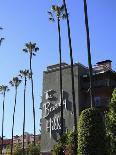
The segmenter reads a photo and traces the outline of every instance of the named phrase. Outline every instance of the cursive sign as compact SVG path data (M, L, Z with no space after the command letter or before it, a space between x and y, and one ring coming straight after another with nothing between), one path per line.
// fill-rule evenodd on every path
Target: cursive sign
M45 118L49 116L50 114L51 113L58 109L60 106L61 108L61 101L59 102L54 104L54 105L49 102L44 103L43 107L44 111L43 109L44 113L43 119L44 118ZM66 105L66 99L63 100L63 105L65 109L67 108Z
M46 121L46 131L50 133L50 139L51 137L52 131L56 131L61 130L61 120L60 116L55 116L55 117L51 119L50 117L50 119Z

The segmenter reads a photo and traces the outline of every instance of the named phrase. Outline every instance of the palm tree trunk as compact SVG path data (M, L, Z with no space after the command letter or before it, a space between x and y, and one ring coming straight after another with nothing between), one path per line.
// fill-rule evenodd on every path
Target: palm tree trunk
M72 85L72 92L73 104L74 118L74 132L75 132L74 136L75 134L74 139L74 154L76 155L77 153L77 117L76 110L75 95L74 81L74 77L73 62L73 56L72 49L71 36L70 29L70 25L69 21L67 8L65 0L63 0L63 4L65 8L66 18L67 22L68 34L69 45L70 53L71 69L71 73Z
M3 140L4 134L3 136L4 128L4 109L5 97L5 92L4 90L3 99L3 111L2 124L2 142L1 149L1 153L2 155L3 145Z
M24 135L25 131L25 100L26 88L26 82L27 80L25 76L25 80L24 91L24 114L23 127L23 155L25 154L24 143L24 139L25 133Z
M11 149L11 155L13 154L13 138L14 134L13 136L14 129L14 125L15 115L16 106L17 100L17 87L15 87L15 101L13 114L13 118L12 131L12 136Z
M32 91L32 95L33 109L33 113L34 127L34 147L35 145L35 136L36 132L35 125L35 110L34 97L34 92L33 79L32 66L31 64L32 60L32 54L30 54L30 65L31 79Z
M61 38L60 25L60 19L59 18L57 19L58 23L58 28L59 42L59 53L60 67L60 93L61 107L61 138L63 135L63 127L64 129L63 124L63 102L62 89L62 68L61 64L62 62L61 49Z
M87 8L87 4L86 0L84 0L84 8L85 20L86 32L87 38L87 42L88 56L88 60L89 70L90 84L90 93L91 107L95 106L94 105L94 99L93 86L93 82L92 67L91 58L90 45L90 41L89 30L88 17Z

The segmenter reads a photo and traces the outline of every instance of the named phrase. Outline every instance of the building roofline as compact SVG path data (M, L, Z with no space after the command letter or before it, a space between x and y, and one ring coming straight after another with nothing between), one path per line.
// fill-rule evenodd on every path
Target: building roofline
M48 73L53 72L60 70L59 64L57 64L49 66L48 66L46 71L44 71L44 73ZM62 70L65 69L72 67L71 66L71 65L63 62ZM85 66L79 62L76 63L75 64L74 62L73 67L77 66L81 66L86 69L87 69L89 68ZM54 67L55 65L56 67L55 69ZM53 68L51 67L53 66Z
M95 64L102 64L108 62L113 62L110 60L103 60L105 61L100 61Z
M96 72L98 73L93 72L93 76L97 76L102 74L109 73L115 76L116 76L116 72L112 70L106 70L108 71ZM82 75L83 78L88 78L90 76L87 74Z

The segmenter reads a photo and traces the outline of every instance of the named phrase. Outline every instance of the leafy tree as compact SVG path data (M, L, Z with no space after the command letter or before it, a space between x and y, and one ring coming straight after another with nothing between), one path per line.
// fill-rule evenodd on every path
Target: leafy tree
M60 69L60 92L61 106L61 137L63 134L63 103L62 88L62 57L61 53L62 55L61 50L61 36L60 23L61 19L65 19L66 17L65 13L64 12L64 6L63 5L61 6L52 5L52 12L49 11L48 13L50 16L49 20L51 21L55 21L54 13L57 19L57 23L58 33L59 47L59 55Z
M23 155L24 153L24 140L25 126L25 104L26 92L27 78L29 78L30 80L31 74L29 71L29 70L24 69L26 70L22 71L24 70L20 70L20 72L19 76L22 78L24 78L24 113L23 126Z
M0 92L3 96L3 109L2 122L2 139L1 137L2 142L1 147L1 155L2 153L3 146L3 142L4 132L3 134L4 130L4 105L5 107L4 103L5 105L5 100L6 92L10 91L9 90L8 86L2 85L0 87Z
M36 46L36 43L32 43L30 42L25 44L25 48L23 50L24 52L29 54L30 64L31 79L32 93L32 97L33 109L33 113L34 127L34 146L35 144L35 136L36 132L35 125L35 110L34 95L34 88L33 79L32 64L32 56L36 56L36 52L40 49Z
M93 108L89 108L87 109L82 111L82 112L79 119L78 126L78 155L106 155L106 146L105 129L105 125L102 114L101 113L98 109Z
M16 107L17 99L17 89L21 82L21 80L17 77L13 77L13 79L9 82L13 88L14 86L15 88L15 100L14 107L13 116L12 129L12 138L11 151L11 155L12 155L13 151L13 140L14 128L15 114Z
M109 144L107 148L108 148L109 154L110 155L115 155L116 153L116 88L115 88L112 94L111 104L110 102L109 106L109 110L106 116L106 128L107 134L108 144Z

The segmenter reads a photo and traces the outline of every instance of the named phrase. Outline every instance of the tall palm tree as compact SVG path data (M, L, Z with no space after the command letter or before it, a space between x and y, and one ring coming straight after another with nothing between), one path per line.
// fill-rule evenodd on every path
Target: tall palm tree
M67 1L63 0L63 4L65 9L66 19L67 23L68 35L69 47L70 51L70 55L71 69L71 73L72 87L72 92L73 104L74 118L74 133L75 131L74 138L74 154L76 155L77 153L77 117L76 110L75 95L74 80L74 74L73 63L73 59L72 44L71 38L70 25L69 18L68 14L69 16L68 12L66 2Z
M61 36L60 21L61 19L65 19L66 17L66 16L64 12L64 6L63 5L61 6L52 5L52 13L50 10L48 13L50 16L49 20L54 22L55 20L54 15L54 13L57 19L57 24L58 32L59 46L59 56L60 70L60 93L61 107L61 138L63 134L63 128L64 130L63 123L63 103L62 88L62 62L61 47Z
M1 149L1 153L2 155L3 146L3 142L4 132L3 134L4 130L4 110L5 98L6 92L10 91L9 90L8 86L2 85L0 87L0 93L3 94L3 109L2 122L2 140Z
M36 56L36 52L40 49L36 46L36 43L32 43L30 42L25 44L25 49L23 49L23 51L29 54L30 62L30 66L31 78L32 92L32 99L33 109L33 113L34 127L34 147L35 145L35 136L36 132L35 123L35 110L34 95L34 88L33 79L32 64L32 56Z
M13 138L14 128L15 114L16 109L17 97L17 89L21 82L21 80L17 77L13 77L13 79L9 82L12 87L15 87L15 100L14 107L13 116L12 129L12 137L11 150L11 155L13 154Z
M4 39L2 36L0 39L0 46L1 44ZM0 30L3 30L2 26L1 28L0 26Z
M26 90L27 78L29 78L30 80L31 76L31 72L30 74L29 70L25 70L27 69L23 70L20 70L20 72L19 76L22 78L24 78L24 113L23 126L23 155L25 154L24 144L24 140L25 126L25 102Z
M95 106L94 105L94 99L93 84L93 80L92 69L91 56L90 41L89 28L88 19L87 4L86 0L84 0L84 8L85 22L86 29L87 43L88 57L89 72L90 82L90 93L91 107Z

